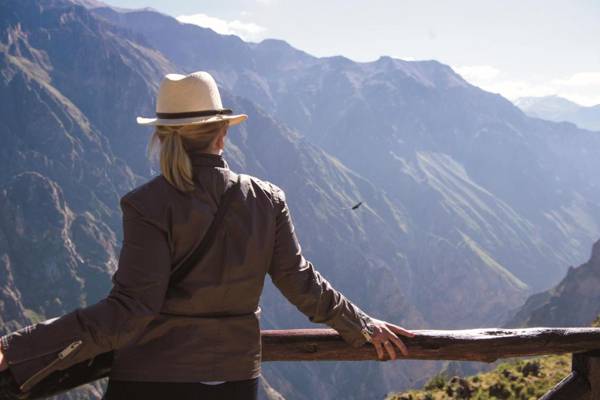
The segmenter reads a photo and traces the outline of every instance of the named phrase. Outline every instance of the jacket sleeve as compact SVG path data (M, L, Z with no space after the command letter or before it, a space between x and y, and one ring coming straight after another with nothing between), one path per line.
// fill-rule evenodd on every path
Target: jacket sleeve
M123 241L117 270L112 277L113 287L106 298L93 305L75 310L62 316L31 325L13 333L2 337L0 342L11 372L19 385L27 384L21 390L25 390L57 369L63 369L101 353L107 352L123 346L135 338L142 330L161 310L168 285L171 270L169 245L166 232L143 214L125 195L120 203L123 214Z
M365 344L366 340L361 331L364 326L371 321L370 317L338 291L317 271L312 263L304 258L301 252L301 247L297 238L289 209L285 199L285 194L281 189L275 186L274 191L275 206L277 207L275 244L269 271L272 281L282 294L314 323L324 323L337 331L347 343L355 347L359 347Z

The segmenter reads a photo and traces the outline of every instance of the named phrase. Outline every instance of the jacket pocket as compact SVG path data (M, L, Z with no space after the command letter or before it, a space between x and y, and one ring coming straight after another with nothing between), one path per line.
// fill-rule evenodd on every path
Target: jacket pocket
M42 354L38 354L34 357L30 357L26 359L18 360L8 364L16 364L30 360L34 358L41 357L55 352L56 351L60 350L54 359L48 364L36 372L25 381L19 387L22 392L28 392L31 388L42 380L51 373L56 366L62 361L66 359L76 351L80 347L83 342L82 340L76 339L63 348L63 347Z

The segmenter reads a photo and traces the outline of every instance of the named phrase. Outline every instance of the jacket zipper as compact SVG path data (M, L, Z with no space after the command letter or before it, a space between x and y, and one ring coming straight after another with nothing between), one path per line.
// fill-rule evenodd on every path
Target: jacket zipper
M63 345L55 347L51 350L46 351L42 353L36 353L35 355L27 357L14 360L8 360L9 365L19 364L25 362L54 353L58 351L60 351L60 349L64 349L65 344L61 344ZM74 340L77 338L73 338L70 340Z
M78 340L71 343L65 348L60 352L58 353L57 358L37 372L25 381L20 387L20 391L26 392L45 377L44 374L59 362L66 358L69 355L83 343L82 340Z

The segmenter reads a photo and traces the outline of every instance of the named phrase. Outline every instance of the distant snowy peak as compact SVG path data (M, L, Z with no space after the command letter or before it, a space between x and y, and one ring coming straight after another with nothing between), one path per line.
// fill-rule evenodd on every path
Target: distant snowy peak
M553 96L533 97L523 97L516 99L514 103L519 107L526 112L531 109L542 111L546 113L559 113L567 111L574 111L584 107L563 97L552 95Z
M571 122L584 129L600 131L600 105L586 107L559 96L553 95L554 96L534 97L522 97L514 101L514 104L530 116L557 122L566 121Z

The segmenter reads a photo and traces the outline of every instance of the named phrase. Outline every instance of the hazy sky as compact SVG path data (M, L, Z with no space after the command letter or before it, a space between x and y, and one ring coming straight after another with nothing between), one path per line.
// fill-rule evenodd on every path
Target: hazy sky
M586 105L600 104L600 0L456 0L452 1L352 0L305 0L299 1L267 0L195 1L187 0L106 0L108 4L129 8L150 7L188 22L210 27L221 33L233 33L249 41L259 41L264 38L284 39L295 47L317 56L343 55L357 61L372 61L383 55L409 60L434 59L449 65L471 82L487 90L500 93L509 98L557 94Z

